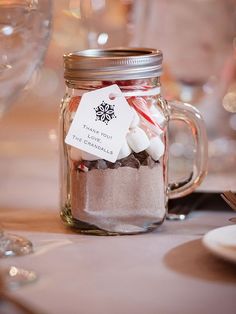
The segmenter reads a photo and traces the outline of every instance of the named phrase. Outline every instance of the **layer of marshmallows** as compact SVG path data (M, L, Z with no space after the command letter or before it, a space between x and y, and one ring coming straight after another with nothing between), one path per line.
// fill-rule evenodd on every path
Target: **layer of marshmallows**
M128 132L118 155L117 160L124 158L128 156L133 152L137 153L145 151L150 155L153 160L157 161L164 155L165 147L162 139L163 133L163 128L162 128L166 121L162 112L158 109L156 105L152 104L148 107L146 104L144 99L140 97L136 97L136 98L129 101L133 115L132 121L131 121ZM69 151L70 157L73 161L78 161L85 160L92 161L100 159L99 157L86 152L79 149L71 146ZM155 125L146 120L144 116L152 118L151 119L155 124ZM133 104L140 109L138 114L134 108ZM141 113L144 112L144 115ZM73 112L72 117L73 119Z

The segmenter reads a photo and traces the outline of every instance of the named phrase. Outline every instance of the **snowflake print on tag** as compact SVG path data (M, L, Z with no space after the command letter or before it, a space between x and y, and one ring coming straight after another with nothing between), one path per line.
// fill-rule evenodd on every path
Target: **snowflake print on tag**
M98 121L99 120L107 124L108 124L108 122L114 118L116 118L116 116L114 112L114 105L111 105L102 101L102 102L98 107L94 108L94 109L96 113L96 120L94 121Z

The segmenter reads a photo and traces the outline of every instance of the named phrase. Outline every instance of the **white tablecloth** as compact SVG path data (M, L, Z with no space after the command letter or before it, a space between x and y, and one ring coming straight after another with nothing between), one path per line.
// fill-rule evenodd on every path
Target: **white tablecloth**
M201 242L202 235L213 228L229 224L228 218L233 217L233 212L213 211L199 211L192 213L188 220L181 222L167 222L156 231L152 233L132 236L106 237L89 236L76 234L69 231L61 224L57 211L44 209L38 210L8 210L7 212L1 211L1 220L5 221L5 226L9 231L13 231L25 236L32 240L35 250L34 254L22 257L9 258L1 260L1 266L15 265L35 270L39 276L38 282L19 289L13 293L23 300L49 314L74 314L78 313L89 314L124 314L139 313L154 314L158 313L165 314L211 313L220 314L224 313L231 314L235 313L236 303L236 267L215 257L204 248Z
M202 236L211 229L229 224L229 218L235 216L234 212L226 211L226 204L221 210L205 208L204 210L194 212L185 222L166 222L155 232L141 235L113 237L100 237L75 234L65 228L59 219L57 166L58 154L54 140L57 117L52 121L44 117L43 128L38 114L24 116L24 111L15 111L1 123L0 144L0 222L6 230L25 236L33 242L35 253L24 257L9 258L0 260L1 267L12 265L35 270L39 276L38 282L21 288L12 293L16 296L48 314L161 314L210 314L235 313L236 305L236 267L216 258L204 248L201 242Z

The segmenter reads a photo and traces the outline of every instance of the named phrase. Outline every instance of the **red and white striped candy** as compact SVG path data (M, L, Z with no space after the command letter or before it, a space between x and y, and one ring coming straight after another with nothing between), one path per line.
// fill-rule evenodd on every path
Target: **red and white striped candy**
M88 166L87 168L82 162L78 167L78 169L84 172L88 172L89 170Z

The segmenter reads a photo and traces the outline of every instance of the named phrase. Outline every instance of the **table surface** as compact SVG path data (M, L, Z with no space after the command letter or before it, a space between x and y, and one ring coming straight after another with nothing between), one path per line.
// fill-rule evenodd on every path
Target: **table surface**
M9 209L1 212L1 221L5 221L4 227L8 230L26 236L33 242L35 252L27 256L1 259L1 266L15 265L19 267L33 269L38 273L39 279L36 283L26 286L14 291L14 295L49 314L74 313L92 314L109 313L117 314L144 313L150 314L189 313L235 313L236 303L236 266L219 259L212 255L202 244L201 239L206 232L214 228L230 224L229 218L235 216L231 211L218 211L201 210L193 212L185 222L173 222L167 221L153 233L132 236L102 237L75 234L64 227L61 222L57 211L44 209L38 210L19 210Z
M5 119L1 125L0 140L0 177L5 179L0 181L0 221L5 230L25 236L33 242L34 254L22 257L13 257L0 260L1 267L12 265L35 270L40 277L37 282L14 291L13 295L48 314L111 314L151 314L228 313L235 313L236 305L236 266L215 257L203 246L201 240L203 235L210 230L222 226L232 224L228 219L236 215L226 205L221 208L203 208L192 213L185 222L166 222L154 232L142 235L111 237L100 237L75 234L64 227L59 218L57 165L58 156L55 140L56 118L43 115L44 127L41 126L42 119L36 118L37 114L24 116L24 111L17 110Z

